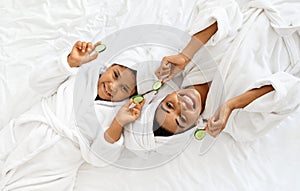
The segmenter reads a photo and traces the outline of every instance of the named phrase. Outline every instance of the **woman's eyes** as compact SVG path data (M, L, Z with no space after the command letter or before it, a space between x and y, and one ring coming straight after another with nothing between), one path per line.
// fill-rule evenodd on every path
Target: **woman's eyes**
M129 89L125 86L123 86L122 89L124 91L127 93L129 92Z
M184 116L180 116L181 121L184 123L188 122L187 121L185 117Z
M182 116L179 116L180 121L184 123L188 122L187 121L187 120L185 116L181 115ZM169 102L166 102L166 105L168 109L174 109L173 105Z
M167 108L172 109L173 109L173 105L171 103L167 102L166 104Z

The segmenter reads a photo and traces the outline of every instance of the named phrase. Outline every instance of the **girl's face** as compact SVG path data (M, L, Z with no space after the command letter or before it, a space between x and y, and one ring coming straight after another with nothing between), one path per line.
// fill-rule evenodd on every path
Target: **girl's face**
M166 130L174 134L183 132L187 130L191 127L195 125L202 110L200 93L194 89L182 89L167 95L165 99L160 103L156 111L155 117L160 126Z
M102 99L108 101L121 101L125 99L130 97L136 93L136 77L134 73L127 68L126 67L115 64L114 64L108 68L104 73L102 73L98 81L98 96Z

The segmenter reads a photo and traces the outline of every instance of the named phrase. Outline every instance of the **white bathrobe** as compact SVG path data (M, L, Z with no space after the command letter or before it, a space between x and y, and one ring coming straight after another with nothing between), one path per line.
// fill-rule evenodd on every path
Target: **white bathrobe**
M264 85L272 85L276 91L267 94L256 100L243 109L234 110L230 116L224 131L229 134L237 141L250 141L265 134L270 128L274 128L285 118L298 108L300 104L300 88L299 84L300 70L300 20L296 13L300 5L293 1L286 5L287 2L278 0L274 1L259 1L238 1L242 6L241 11L243 15L243 25L238 29L239 33L231 35L224 41L228 40L231 42L221 44L221 51L216 51L220 44L210 47L210 46L219 35L214 35L208 42L205 48L209 50L214 60L204 59L208 54L203 54L204 50L200 50L196 56L198 67L190 63L183 72L184 80L181 87L186 87L190 85L203 83L202 77L204 72L210 74L215 71L213 66L217 66L215 75L212 82L206 103L206 108L201 116L206 119L212 116L218 107L225 101L244 92L253 88L258 88ZM209 137L202 148L200 152L203 153L207 151L214 141ZM202 67L208 62L212 63L211 70L203 70ZM195 28L192 32L203 29L194 24ZM221 52L221 57L213 56ZM292 10L285 10L286 7Z
M1 177L0 186L1 190L11 190L19 188L23 190L59 190L71 190L76 176L77 170L84 160L96 165L107 164L94 155L90 148L94 145L94 139L98 136L100 137L109 125L105 126L98 121L96 117L95 110L105 111L108 115L98 117L109 124L116 112L109 113L108 105L115 107L123 106L123 102L113 103L105 101L94 101L97 93L97 85L99 74L106 70L106 66L97 64L97 61L79 67L83 71L78 73L78 68L70 68L67 62L67 53L60 58L49 62L39 66L32 74L30 80L31 87L43 96L42 100L35 105L28 111L19 117L13 120L5 127L1 130L0 135L1 147L0 151L1 167ZM97 148L101 151L115 146L104 141L104 138L97 141ZM81 81L83 75L85 80Z
M268 129L275 127L286 117L299 107L300 101L300 88L299 84L300 70L300 39L299 35L300 25L299 18L288 14L294 12L282 12L276 10L281 8L283 1L250 1L245 7L243 12L244 16L243 26L228 49L218 66L218 70L211 86L207 100L206 109L203 115L206 119L214 113L218 106L225 101L246 91L252 88L257 88L266 85L273 85L275 91L267 94L256 100L243 109L235 110L231 115L224 131L230 134L235 140L242 141L247 141L252 140L266 133ZM282 15L279 13L288 13Z
M152 166L161 162L161 160L166 160L180 153L187 144L181 144L180 140L186 143L189 141L192 130L183 135L173 136L169 138L154 137L152 130L153 117L156 107L165 95L179 89L180 86L184 87L190 84L204 83L212 81L216 68L216 62L220 62L220 60L237 33L242 24L243 16L239 9L238 5L234 0L217 1L219 0L207 1L198 0L196 4L191 17L192 24L188 26L187 32L192 35L206 28L217 21L219 27L217 32L207 44L195 57L192 62L195 63L201 63L200 67L196 68L197 72L192 72L193 68L190 64L181 75L176 76L174 80L164 85L163 89L159 91L157 95L153 96L153 93L145 96L146 100L146 104L143 109L141 118L131 124L127 125L124 129L124 133L121 139L124 137L124 146L117 145L109 150L103 149L100 151L96 145L102 144L95 140L93 149L97 150L98 156L106 161L112 162L116 165L120 165L124 168L128 167L135 168L139 168L140 162L131 162L136 159L129 154L132 152L147 160L151 157L151 161L148 165ZM137 72L138 92L143 93L151 89L153 84L157 79L154 74L155 69L159 66L154 62L145 66L139 67ZM153 54L152 60L161 60L162 56L169 55L163 51L150 52ZM167 156L167 159L158 157L154 159L152 155L157 153ZM174 153L174 146L178 148ZM143 161L141 165L143 166L146 161ZM130 157L129 161L125 159ZM181 150L178 146L182 146ZM201 70L201 75L198 74ZM101 138L96 139L101 141ZM171 35L169 38L172 39Z
M298 108L300 104L300 79L296 77L299 73L299 49L293 47L299 45L299 36L294 33L297 27L284 31L287 36L283 37L272 29L274 28L269 24L274 22L272 16L279 14L274 11L269 12L271 4L260 2L252 2L247 5L254 8L249 8L244 13L244 22L241 28L236 27L241 31L237 33L232 32L233 38L230 34L227 39L218 38L220 33L217 33L211 38L206 47L197 53L192 63L188 65L182 74L183 80L181 88L196 84L200 84L212 81L211 87L208 96L205 110L202 117L207 119L213 115L215 110L226 100L243 93L248 90L261 87L265 85L272 85L276 91L267 94L256 100L243 109L235 110L231 115L227 125L224 131L230 134L235 140L239 141L252 140L264 134L271 128L275 127L286 117ZM153 160L152 155L156 153L169 156L179 154L186 146L193 133L194 129L182 134L169 137L154 137L152 130L154 113L160 101L162 101L162 95L158 98L151 98L152 104L144 106L141 117L133 123L128 125L124 128L124 133L125 147L145 159L149 159ZM168 87L173 87L166 91L169 93L176 90L176 86L169 81ZM162 163L166 158L159 159L155 158L153 163L146 164L152 166L156 163ZM231 42L219 45L223 47L211 45L216 41ZM200 31L202 28L196 24L194 31ZM276 31L282 28L286 29L284 25L277 25ZM260 7L266 6L264 12ZM211 54L207 55L207 49L209 49ZM159 93L165 92L163 87ZM198 20L204 17L200 14ZM218 32L222 32L222 26ZM260 52L255 54L252 53L258 51ZM222 58L217 56L221 54ZM133 166L137 168L142 166ZM214 55L218 57L210 57Z
M1 137L6 137L0 140L5 142L1 144L1 180L0 188L6 190L11 190L21 188L24 190L67 190L72 188L73 181L78 167L83 161L82 157L89 162L101 163L93 153L95 149L90 152L90 146L97 148L101 153L101 147L108 148L112 145L102 144L103 139L95 138L102 135L94 129L90 131L76 124L74 111L84 104L85 99L80 99L85 94L73 95L75 79L73 76L77 72L67 66L65 61L62 62L58 61L61 65L51 67L46 71L50 76L37 75L38 77L42 77L35 88L43 93L46 97L29 111L17 119L12 121L1 133ZM214 14L217 16L205 17L211 19L206 24L199 27L194 32L203 29L212 23L211 17L218 21L219 30L211 41L212 44L226 42L226 36L231 36L229 43L234 39L234 34L241 24L241 20L238 6L232 1L225 1L231 3L235 6L229 6L223 7L217 5L216 1L210 1L214 3L213 9L218 8L216 12L212 12L209 7L205 14ZM82 101L80 105L73 105L73 96ZM46 81L49 77L53 79L56 83ZM112 157L118 156L119 146L116 152ZM95 112L92 106L93 110L81 110L93 113ZM201 11L199 13L199 19L203 18ZM32 78L34 83L38 78ZM44 167L50 167L43 172ZM24 127L30 130L23 131ZM201 3L199 3L199 11L201 8ZM92 93L86 92L91 97ZM82 118L83 123L87 118ZM218 51L212 51L218 55ZM233 95L238 92L233 91ZM76 120L80 120L77 115ZM64 105L69 107L60 107ZM65 160L66 157L71 160Z
M104 133L111 123L116 113L126 100L119 102L112 102L100 100L95 100L97 93L99 75L103 73L112 63L117 64L134 69L137 61L141 62L147 58L144 51L138 47L134 50L126 51L122 54L110 59L106 60L104 58L95 60L78 68L71 68L67 62L67 54L63 54L61 58L43 64L36 68L30 77L30 83L33 89L43 96L42 100L31 108L30 110L11 122L1 130L0 134L1 146L0 150L1 168L1 190L12 190L19 187L30 190L56 190L60 188L63 190L71 190L73 186L77 171L80 165L85 161L96 166L104 166L110 163L119 157L123 141L121 138L116 144L110 144L104 140ZM37 169L31 166L39 163ZM30 183L36 181L35 185Z
M177 75L173 80L168 82L160 89L156 95L151 94L146 96L147 101L141 113L141 117L134 122L124 127L124 147L128 150L141 158L135 162L126 161L124 158L120 161L116 161L116 165L122 165L122 167L141 168L145 168L160 165L176 156L182 152L188 144L191 139L195 129L195 127L184 133L168 137L155 137L153 131L153 122L156 109L159 104L167 94L185 87L196 84L201 84L213 81L217 66L216 62L220 62L221 58L236 35L241 26L243 17L239 9L238 4L230 0L224 1L211 1L204 3L201 1L197 1L192 19L193 21L188 31L192 35L206 28L217 21L219 27L217 32L210 40L195 56L191 62L182 73ZM152 84L158 79L154 76L154 72L158 65L143 66L143 70L138 72L138 89L141 94L152 88ZM199 126L204 126L201 117L199 120ZM143 83L142 77L148 79ZM128 155L123 153L123 157ZM134 160L133 157L129 160Z
M108 161L115 161L113 165L119 165L125 168L137 168L161 164L162 162L174 157L184 149L189 141L194 131L194 128L183 134L177 135L170 137L154 137L152 127L154 115L156 108L165 95L179 89L181 87L185 87L191 84L205 83L212 81L215 72L217 67L216 62L219 62L225 52L241 26L243 17L236 2L231 0L219 1L197 1L192 18L193 24L189 26L188 33L192 35L206 28L217 20L219 26L218 31L207 44L207 46L197 53L192 63L201 63L200 67L194 67L190 64L181 75L176 76L174 80L165 84L163 88L154 97L153 93L145 96L146 100L146 104L141 113L141 117L131 124L127 125L124 129L123 135L124 139L124 143L123 148L117 146L111 151L114 155L107 153L108 157L104 152L100 153L101 158L108 158ZM155 69L159 66L155 63L140 67L137 74L138 88L139 93L143 93L151 89L153 84L157 79L154 74ZM159 60L166 55L161 55L164 51L160 52L156 52L160 57L154 55L153 60ZM141 158L139 159L129 154L133 152ZM118 161L118 151L121 156Z
M0 134L1 148L1 173L0 186L1 190L13 190L19 188L23 190L41 190L61 188L64 190L72 189L74 177L78 168L82 162L82 159L79 148L79 144L73 141L74 136L67 138L70 134L66 133L72 131L75 127L72 110L73 96L72 98L74 77L78 69L70 68L66 60L67 54L61 58L50 61L44 65L39 67L31 77L31 86L43 96L42 100L18 118L12 120L7 126L3 128ZM63 128L69 128L65 134Z

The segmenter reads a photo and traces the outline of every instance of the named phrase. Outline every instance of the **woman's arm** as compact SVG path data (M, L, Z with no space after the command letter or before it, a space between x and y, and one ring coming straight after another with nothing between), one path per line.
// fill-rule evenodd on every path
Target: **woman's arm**
M273 86L272 85L268 85L260 88L256 88L248 91L236 97L229 100L228 99L228 104L230 105L232 109L237 109L246 107L249 104L256 99L264 95L269 92L274 90Z
M171 79L178 73L185 68L185 67L191 60L199 49L218 31L217 22L216 22L205 29L193 35L191 39L184 49L178 54L177 55L167 56L163 58L160 67L157 69L155 73L158 78L164 82L165 82ZM166 78L162 79L163 75L168 75Z
M209 119L207 124L206 127L206 131L212 136L216 137L225 127L229 117L231 113L234 109L238 109L246 107L248 105L256 99L274 90L273 86L269 85L268 85L258 88L252 89L240 95L228 100L219 107L213 116Z
M193 35L191 39L185 48L182 50L181 54L182 54L188 58L190 60L193 58L196 53L211 37L216 33L218 29L217 22L216 22L207 28Z

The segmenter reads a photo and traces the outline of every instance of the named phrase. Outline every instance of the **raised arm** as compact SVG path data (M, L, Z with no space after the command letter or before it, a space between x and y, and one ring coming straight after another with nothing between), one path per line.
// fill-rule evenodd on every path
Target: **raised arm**
M136 103L134 107L130 107L132 103L132 99L129 100L129 101L122 106L113 120L109 128L105 131L104 136L105 140L108 142L113 144L114 143L119 140L122 134L123 128L126 125L136 120L140 115L141 110L145 102L145 100L142 100L144 101L140 103Z
M209 119L206 127L206 131L212 136L216 137L225 127L229 117L231 113L234 109L238 109L243 108L245 107L258 98L274 90L273 86L269 85L268 85L258 88L252 89L240 95L228 100L219 107L213 116Z
M71 76L77 75L76 74L79 66L97 58L97 53L91 55L96 45L100 44L100 42L95 44L78 41L74 45L71 52L63 54L62 57L49 61L47 61L43 64L37 67L30 75L29 82L32 88L40 94L46 97L50 96L56 92L59 86L67 80Z
M167 81L173 78L178 72L182 71L185 67L191 60L199 49L216 33L218 29L217 22L216 22L205 29L193 35L191 39L184 49L178 54L177 55L167 56L163 58L160 67L156 70L155 74L160 80ZM162 79L163 75L168 75L166 78Z
M217 32L218 28L217 22L214 23L207 28L193 35L190 41L187 45L182 51L181 53L182 55L187 57L190 61L193 58L196 53L211 37Z
M194 56L197 51L205 44L209 43L210 46L214 46L221 43L225 38L229 37L233 37L238 31L242 24L243 20L243 15L240 10L239 6L235 0L211 0L207 1L203 0L197 0L194 6L192 14L190 25L187 30L192 37L190 41L178 55L168 56L163 58L161 65L156 71L155 73L158 78L164 81L168 81L184 68L190 61ZM161 79L166 75L167 76L165 79ZM209 39L214 38L211 40Z

